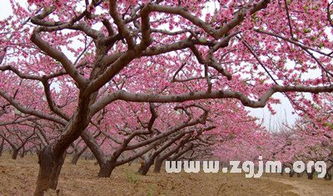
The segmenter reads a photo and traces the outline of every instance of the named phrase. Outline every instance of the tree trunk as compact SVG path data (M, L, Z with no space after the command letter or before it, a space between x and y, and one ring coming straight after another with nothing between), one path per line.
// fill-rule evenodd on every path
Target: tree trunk
M71 164L76 165L79 159L81 154L77 153L76 152L73 156L72 161L71 159Z
M110 177L112 172L116 166L116 164L109 161L105 162L107 163L99 164L100 168L98 175L98 177Z
M174 154L174 158L178 159L179 157L180 156L185 153L191 149L192 149L193 145L190 145L185 148L181 151L179 153L180 148L184 146L183 145L181 142L180 144L168 152L164 154L160 155L157 156L155 161L154 170L155 173L160 173L162 167L163 161L167 159L173 154ZM186 141L185 139L184 141Z
M146 175L148 172L151 166L153 165L154 159L151 158L149 159L148 160L143 162L143 164L141 164L140 169L139 167L138 173L142 175Z
M24 158L25 154L25 151L22 151L20 154L20 158Z
M156 160L154 166L154 173L160 173L161 171L162 166L163 162L163 160L157 159Z
M41 196L49 189L56 189L57 187L59 175L66 155L66 151L71 144L79 137L88 125L90 121L89 112L89 105L92 100L92 97L96 97L97 93L92 94L87 96L82 95L81 91L79 97L79 102L77 107L77 111L71 117L70 121L63 123L64 129L62 134L55 142L44 147L39 154L39 172L37 180L34 196Z
M20 154L20 157L23 158L25 157L23 156L25 156L27 151L24 149L23 148Z
M79 159L83 153L88 147L86 145L84 148L79 151L74 152L73 158L72 159L71 164L76 165Z
M18 149L13 149L13 150L11 158L15 160L16 160L18 155L19 151Z
M154 163L155 159L159 159L161 155L161 153L167 149L169 147L176 141L182 138L185 134L186 133L182 133L170 140L164 144L158 149L153 153L150 155L145 157L144 160L143 164L141 164L141 166L138 171L139 174L146 175L148 172L150 168ZM188 138L184 140L175 148L165 155L165 158L169 156L169 153L172 153L185 144L183 143L190 137L186 137Z
M332 165L328 167L326 172L327 172L324 177L325 180L332 180L332 175L333 165Z
M98 144L97 143L95 139L88 131L84 131L81 136L87 146L93 154L94 156L97 160L97 162L100 168L98 175L98 177L110 177L111 174L116 165L115 163L109 160L107 160L105 155Z
M315 171L313 168L312 171L309 173L307 173L307 177L309 180L313 180L314 175Z
M295 173L292 169L289 174L289 177L293 177Z
M86 130L82 132L81 136L85 143L92 153L95 158L96 158L98 162L103 163L105 156L103 152L100 148L100 146L97 142L95 138Z
M0 156L2 156L4 145L4 140L2 137L2 140L0 144Z
M37 196L43 196L45 191L49 189L51 189L56 190L61 169L65 159L65 154L64 152L62 156L55 156L55 154L52 149L52 145L48 146L46 146L39 154L38 159L39 157L39 166L40 166L36 185L37 184L34 195Z

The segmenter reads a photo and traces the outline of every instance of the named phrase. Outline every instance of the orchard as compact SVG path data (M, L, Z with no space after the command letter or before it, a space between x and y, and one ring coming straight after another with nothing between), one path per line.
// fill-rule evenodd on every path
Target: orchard
M257 162L260 155L266 160L281 161L284 168L296 161L325 161L328 171L325 178L330 180L333 163L333 120L332 115L333 69L333 2L325 0L159 0L31 0L24 1L8 0L11 6L8 16L0 20L0 155L11 153L11 159L23 159L27 156L38 156L38 173L34 189L30 194L42 195L49 190L57 190L63 166L68 158L72 164L88 159L95 161L99 171L93 175L102 178L110 178L118 167L134 164L138 165L137 171L141 176L151 172L161 175L165 161L190 160L219 160L224 163L232 160ZM282 107L279 99L273 98L277 94L281 94L290 102L299 119L293 125L281 125L279 131L269 131L258 118L250 115L249 108L268 108L273 115L276 107ZM307 173L309 179L314 179L315 170Z

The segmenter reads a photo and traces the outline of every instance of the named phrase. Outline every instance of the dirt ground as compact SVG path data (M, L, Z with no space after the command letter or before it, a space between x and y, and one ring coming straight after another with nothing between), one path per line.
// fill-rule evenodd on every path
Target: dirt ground
M150 173L146 176L137 175L138 164L130 166L126 165L115 170L111 178L96 178L98 166L94 164L94 161L80 160L77 165L71 165L67 159L60 176L59 187L59 195L66 195L72 196L76 195L83 196L115 196L136 195L140 196L171 195L179 196L196 195L205 195L209 196L226 195L242 196L253 195L259 196L274 195L283 195L290 196L303 195L320 196L324 195L333 196L333 182L316 179L311 181L304 178L290 178L286 176L275 175L258 179L246 179L243 175L237 174L206 174L202 173L198 174L189 174L185 173L177 174L168 174L163 172L159 174ZM15 161L11 160L9 155L4 155L0 157L0 195L11 195L19 196L32 195L38 170L37 159L35 156L29 156ZM47 195L56 195L53 191Z

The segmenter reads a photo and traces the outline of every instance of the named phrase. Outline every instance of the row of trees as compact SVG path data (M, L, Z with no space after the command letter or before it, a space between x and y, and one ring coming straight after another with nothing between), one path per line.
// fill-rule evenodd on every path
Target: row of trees
M254 134L264 130L255 122L255 118L249 116L247 112L238 103L230 104L232 100L225 103L212 100L208 102L181 105L177 104L134 104L122 102L112 106L112 111L105 111L95 119L95 123L91 123L78 140L69 147L66 154L73 154L72 163L76 164L80 156L86 151L86 157L91 153L96 159L100 167L99 177L109 177L114 168L120 165L132 162L136 159L142 159L142 164L139 173L146 174L151 166L155 163L155 171L159 173L164 159L175 160L185 157L189 159L213 157L213 147L235 139L255 141ZM8 110L1 116L4 120L1 124L4 128L0 134L3 139L2 149L12 150L12 158L15 159L20 151L23 157L27 152L38 153L46 146L61 135L61 128L56 124L47 122L37 118L15 113L15 110ZM117 115L119 119L109 117Z
M154 163L154 172L161 172L163 160L176 160L183 159L188 160L217 158L225 162L236 160L244 161L248 160L257 161L259 156L263 156L265 160L281 160L284 166L290 168L295 161L325 161L328 165L326 179L331 179L331 171L333 163L332 128L327 109L317 106L317 114L309 119L310 114L306 114L291 127L284 126L277 132L269 132L257 124L254 118L249 116L244 109L236 104L223 104L213 105L214 101L210 101L209 106L196 105L176 106L177 105L132 104L124 103L113 108L119 107L117 114L121 116L121 120L116 122L107 120L107 116L99 116L98 124L94 124L81 138L73 143L67 151L67 154L71 154L72 164L76 164L82 154L86 158L95 159L100 167L99 177L109 177L114 169L120 165L130 163L135 160L140 160L141 166L138 171L141 174L145 175ZM0 154L5 150L11 151L13 160L17 158L18 154L23 158L28 152L37 153L59 135L52 136L46 129L47 125L35 118L27 118L7 111L6 121L1 124L5 129L0 133L1 139ZM311 180L315 172L311 172L307 175ZM183 115L187 116L187 121L181 122ZM56 127L50 128L52 132L56 132ZM142 119L150 119L146 123ZM197 112L197 118L193 117ZM294 175L293 171L290 176Z
M140 172L145 174L154 161L166 158L178 158L176 154L189 149L203 155L210 148L223 154L224 149L218 145L232 140L246 144L254 151L266 136L246 113L243 106L258 108L278 102L270 97L275 93L283 93L294 103L296 110L301 110L309 99L303 96L304 92L315 93L332 92L331 73L332 43L329 38L332 25L331 14L331 2L324 1L221 0L217 1L147 0L116 1L112 0L62 0L52 1L28 0L28 5L23 5L14 0L10 0L13 14L0 22L0 58L1 136L14 150L37 148L39 156L39 172L35 195L42 195L48 189L56 189L61 168L67 152L80 153L84 148L81 138L95 156L100 167L99 176L109 176L115 167L140 157L145 160Z
M242 140L236 142L231 140L219 145L215 148L217 154L223 161L239 160L244 161L249 160L258 161L258 157L262 156L265 161L281 161L283 167L287 167L292 168L294 162L298 161L302 161L305 163L312 161L325 161L327 168L326 179L331 180L332 178L333 166L333 147L332 143L333 133L332 119L331 115L332 109L331 94L323 94L321 95L313 95L312 102L304 100L297 105L302 107L301 113L299 111L300 118L296 121L294 125L290 125L282 124L279 130L275 132L262 132L261 136L256 136L256 138L260 138L258 145ZM306 172L309 179L313 179L315 172L312 166L312 172ZM289 176L292 176L296 173L292 171Z

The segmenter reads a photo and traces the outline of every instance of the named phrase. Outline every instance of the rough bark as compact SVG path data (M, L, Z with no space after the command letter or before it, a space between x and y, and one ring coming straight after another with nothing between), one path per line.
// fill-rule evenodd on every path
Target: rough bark
M112 172L116 166L117 166L115 162L111 161L107 161L106 163L102 164L100 164L100 169L98 175L98 177L110 177Z
M112 174L111 173L115 166L111 162L106 159L106 156L100 148L97 142L93 136L87 131L84 131L81 136L84 141L95 157L100 168L98 173L98 177L108 177Z
M60 156L56 156L56 155L53 150L52 145L48 146L46 146L39 154L38 159L39 157L39 172L37 181L36 185L37 184L34 195L37 196L43 196L45 191L49 189L51 189L56 190L60 173L65 157L65 153L64 153Z
M58 140L53 143L46 146L42 150L39 155L39 173L38 177L35 191L35 195L43 195L44 192L49 189L56 189L60 172L63 164L66 153L67 148L79 137L88 125L91 117L89 115L89 103L92 97L81 97L78 105L78 109L69 122L66 123L64 122L65 127L63 133Z

